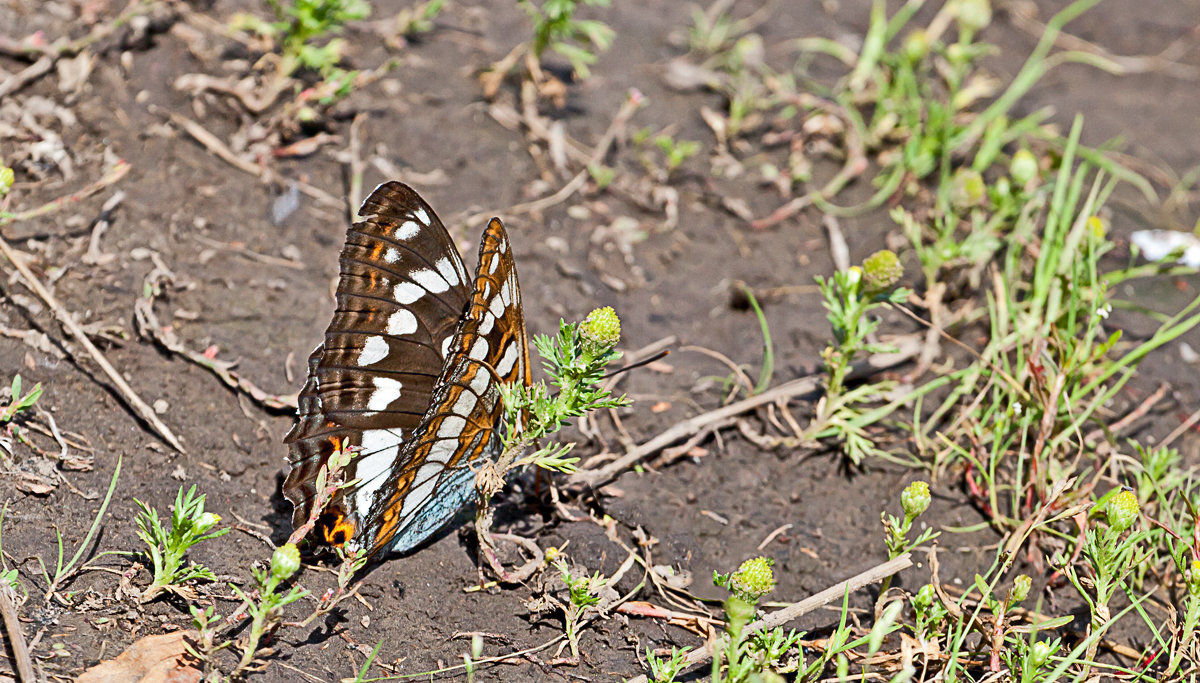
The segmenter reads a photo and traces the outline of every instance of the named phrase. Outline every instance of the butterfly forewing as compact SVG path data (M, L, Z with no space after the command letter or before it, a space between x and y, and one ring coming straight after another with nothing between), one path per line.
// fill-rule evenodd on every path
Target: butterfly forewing
M375 553L387 547L402 551L415 547L449 519L472 496L474 472L470 465L482 457L494 458L502 446L502 408L498 386L500 382L530 383L528 348L515 265L504 226L495 218L484 233L473 288L468 288L465 268L446 230L431 209L413 190L399 183L385 183L368 198L359 214L369 217L348 230L337 295L337 309L322 344L310 357L308 378L299 398L299 420L287 437L292 467L283 489L295 506L293 525L304 524L311 511L317 474L337 447L358 447L344 479L355 483L337 492L318 522L318 534L325 542Z
M309 376L299 398L299 420L284 441L289 444L291 467L283 492L295 505L293 524L302 524L309 516L316 474L338 445L361 447L361 453L346 471L348 481L390 466L428 408L436 382L443 369L445 352L471 297L462 261L446 229L431 209L410 187L394 182L379 186L364 203L359 215L367 217L349 229L341 256L336 310L322 343L309 358ZM323 534L330 543L343 541L350 537L356 522L338 514L347 508L342 498L353 493L352 489L338 493L330 506Z
M437 384L430 408L404 449L400 465L388 473L370 507L356 545L371 553L388 546L400 552L412 548L451 518L474 493L474 469L469 466L482 458L496 458L502 446L503 412L498 385L502 382L530 383L527 340L516 271L506 231L499 220L493 219L484 233L471 304L451 342L445 366Z

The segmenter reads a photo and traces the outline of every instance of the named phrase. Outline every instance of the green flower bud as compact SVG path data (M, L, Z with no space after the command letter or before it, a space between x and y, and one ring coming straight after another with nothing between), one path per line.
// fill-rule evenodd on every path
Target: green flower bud
M1039 640L1034 643L1030 650L1030 658L1035 668L1039 668L1049 660L1050 656L1054 654L1055 650L1048 642Z
M890 250L879 250L863 261L864 280L869 290L880 291L890 288L903 276L903 268L896 254Z
M956 209L966 209L977 205L986 197L986 186L980 173L969 168L960 168L953 174L950 190L950 202Z
M776 587L772 568L773 560L762 557L758 557L744 561L732 576L730 584L734 592L755 600L772 591Z
M902 508L906 517L911 520L916 518L929 508L931 497L928 483L923 481L913 481L901 494Z
M277 548L272 555L271 564L271 574L280 580L285 580L294 575L300 566L300 554L296 545L289 543Z
M204 534L222 520L219 515L209 512L203 512L196 520L193 526L194 531L199 534Z
M1015 182L1020 186L1024 187L1038 176L1039 170L1039 165L1037 159L1034 154L1027 149L1021 149L1014 153L1010 163L1009 172Z
M1014 579L1012 587L1009 593L1009 604L1013 605L1021 603L1027 597L1031 587L1031 578L1025 574L1021 574Z
M620 339L620 320L612 307L604 307L593 310L587 317L580 326L580 334L582 338L585 350L597 356L606 352L616 346Z
M926 584L919 589L913 598L914 607L922 611L928 609L938 600L936 590L932 584Z
M1107 231L1107 224L1101 217L1094 215L1087 218L1087 226L1094 237L1098 240L1102 240L1105 238Z
M952 11L961 29L974 33L986 27L992 19L992 10L988 0L954 0L951 6Z
M6 195L12 187L15 181L15 173L13 169L4 165L0 165L0 196Z
M1185 573L1185 581L1190 594L1194 598L1200 598L1200 560L1192 560L1190 567Z
M723 603L723 604L729 624L745 624L751 621L756 615L756 609L754 605L747 601L737 596L732 596Z
M1139 501L1133 491L1129 489L1125 489L1115 494L1106 507L1106 515L1109 526L1119 533L1128 529L1136 520L1140 513Z
M916 29L909 33L903 42L902 51L904 58L910 62L915 63L923 59L929 53L930 43L927 33L922 29Z

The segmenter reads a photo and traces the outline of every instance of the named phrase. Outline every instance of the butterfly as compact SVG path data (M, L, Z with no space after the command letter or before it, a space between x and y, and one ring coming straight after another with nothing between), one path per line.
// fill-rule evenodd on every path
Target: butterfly
M356 450L343 479L353 484L336 492L318 519L315 534L325 543L370 556L387 549L398 552L412 550L445 525L474 494L474 465L499 456L505 437L500 383L531 384L528 343L516 270L509 239L501 220L493 218L483 233L475 276L471 280L450 235L431 207L411 188L394 180L378 186L358 211L364 219L350 227L341 253L335 312L321 343L309 358L307 379L298 397L298 420L285 438L291 467L282 490L294 506L293 525L299 527L309 519L317 492L317 474L337 449Z

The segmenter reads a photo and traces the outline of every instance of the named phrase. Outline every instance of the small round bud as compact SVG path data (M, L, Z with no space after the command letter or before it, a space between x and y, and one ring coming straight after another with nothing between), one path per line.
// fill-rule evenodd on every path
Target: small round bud
M919 62L928 54L930 46L930 42L926 31L922 29L916 29L908 34L905 39L902 46L902 53L906 60L913 63Z
M992 20L992 10L988 0L954 0L952 6L952 12L961 29L974 33L986 27Z
M0 164L0 196L6 195L12 187L15 181L15 174L14 169Z
M851 266L846 272L847 285L852 288L855 288L862 279L863 271L860 266Z
M926 584L919 589L913 598L913 603L916 608L920 610L925 610L932 606L938 600L936 590L932 584Z
M1196 598L1200 598L1200 560L1192 560L1189 568L1185 573L1185 581L1190 595Z
M1092 215L1087 220L1087 226L1094 237L1098 240L1102 240L1106 237L1107 229L1106 222L1100 216Z
M901 494L902 508L906 517L911 520L917 517L927 510L931 501L929 486L927 482L921 481L913 481Z
M950 193L950 202L956 209L966 209L980 204L986 195L986 187L982 175L978 172L968 168L960 168L954 174L951 180Z
M1139 502L1135 493L1129 489L1124 489L1113 496L1106 507L1106 516L1109 526L1119 533L1128 529L1136 520L1140 513Z
M1039 168L1038 161L1034 154L1027 149L1023 148L1015 152L1010 163L1009 172L1015 182L1020 186L1024 187L1038 176Z
M1014 579L1012 587L1009 594L1009 603L1014 605L1020 603L1027 597L1031 587L1031 578L1025 574L1021 574Z
M580 333L586 350L596 355L602 354L616 346L620 339L620 320L612 307L604 307L593 310L587 317L580 326Z
M742 594L752 599L760 598L773 590L775 586L775 582L772 569L773 559L758 557L744 561L731 577L731 588L737 593Z
M294 575L300 566L300 554L296 545L290 543L279 547L274 552L272 556L270 568L273 576L281 580L285 580Z
M221 519L219 515L209 512L205 512L198 517L193 526L196 533L202 534L213 528Z
M890 288L903 276L903 268L896 254L890 250L879 250L863 261L864 280L869 290L880 291Z
M1035 667L1040 667L1047 662L1051 655L1053 655L1055 650L1048 642L1039 640L1034 643L1030 650L1030 658Z

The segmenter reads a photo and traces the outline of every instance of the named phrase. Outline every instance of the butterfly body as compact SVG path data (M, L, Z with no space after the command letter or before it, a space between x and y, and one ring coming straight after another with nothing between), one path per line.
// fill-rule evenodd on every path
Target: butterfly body
M337 449L351 447L357 451L344 475L353 484L335 493L317 522L317 535L326 543L372 554L388 549L402 552L414 548L445 524L474 494L474 464L497 457L503 445L503 412L498 385L504 382L531 383L527 341L516 270L507 234L499 219L490 221L481 241L479 266L471 280L444 225L416 192L401 183L389 182L374 190L359 212L366 218L349 229L341 257L336 311L321 344L310 357L308 377L299 397L298 421L286 438L291 466L283 492L294 504L293 525L308 521L316 495L316 475Z

